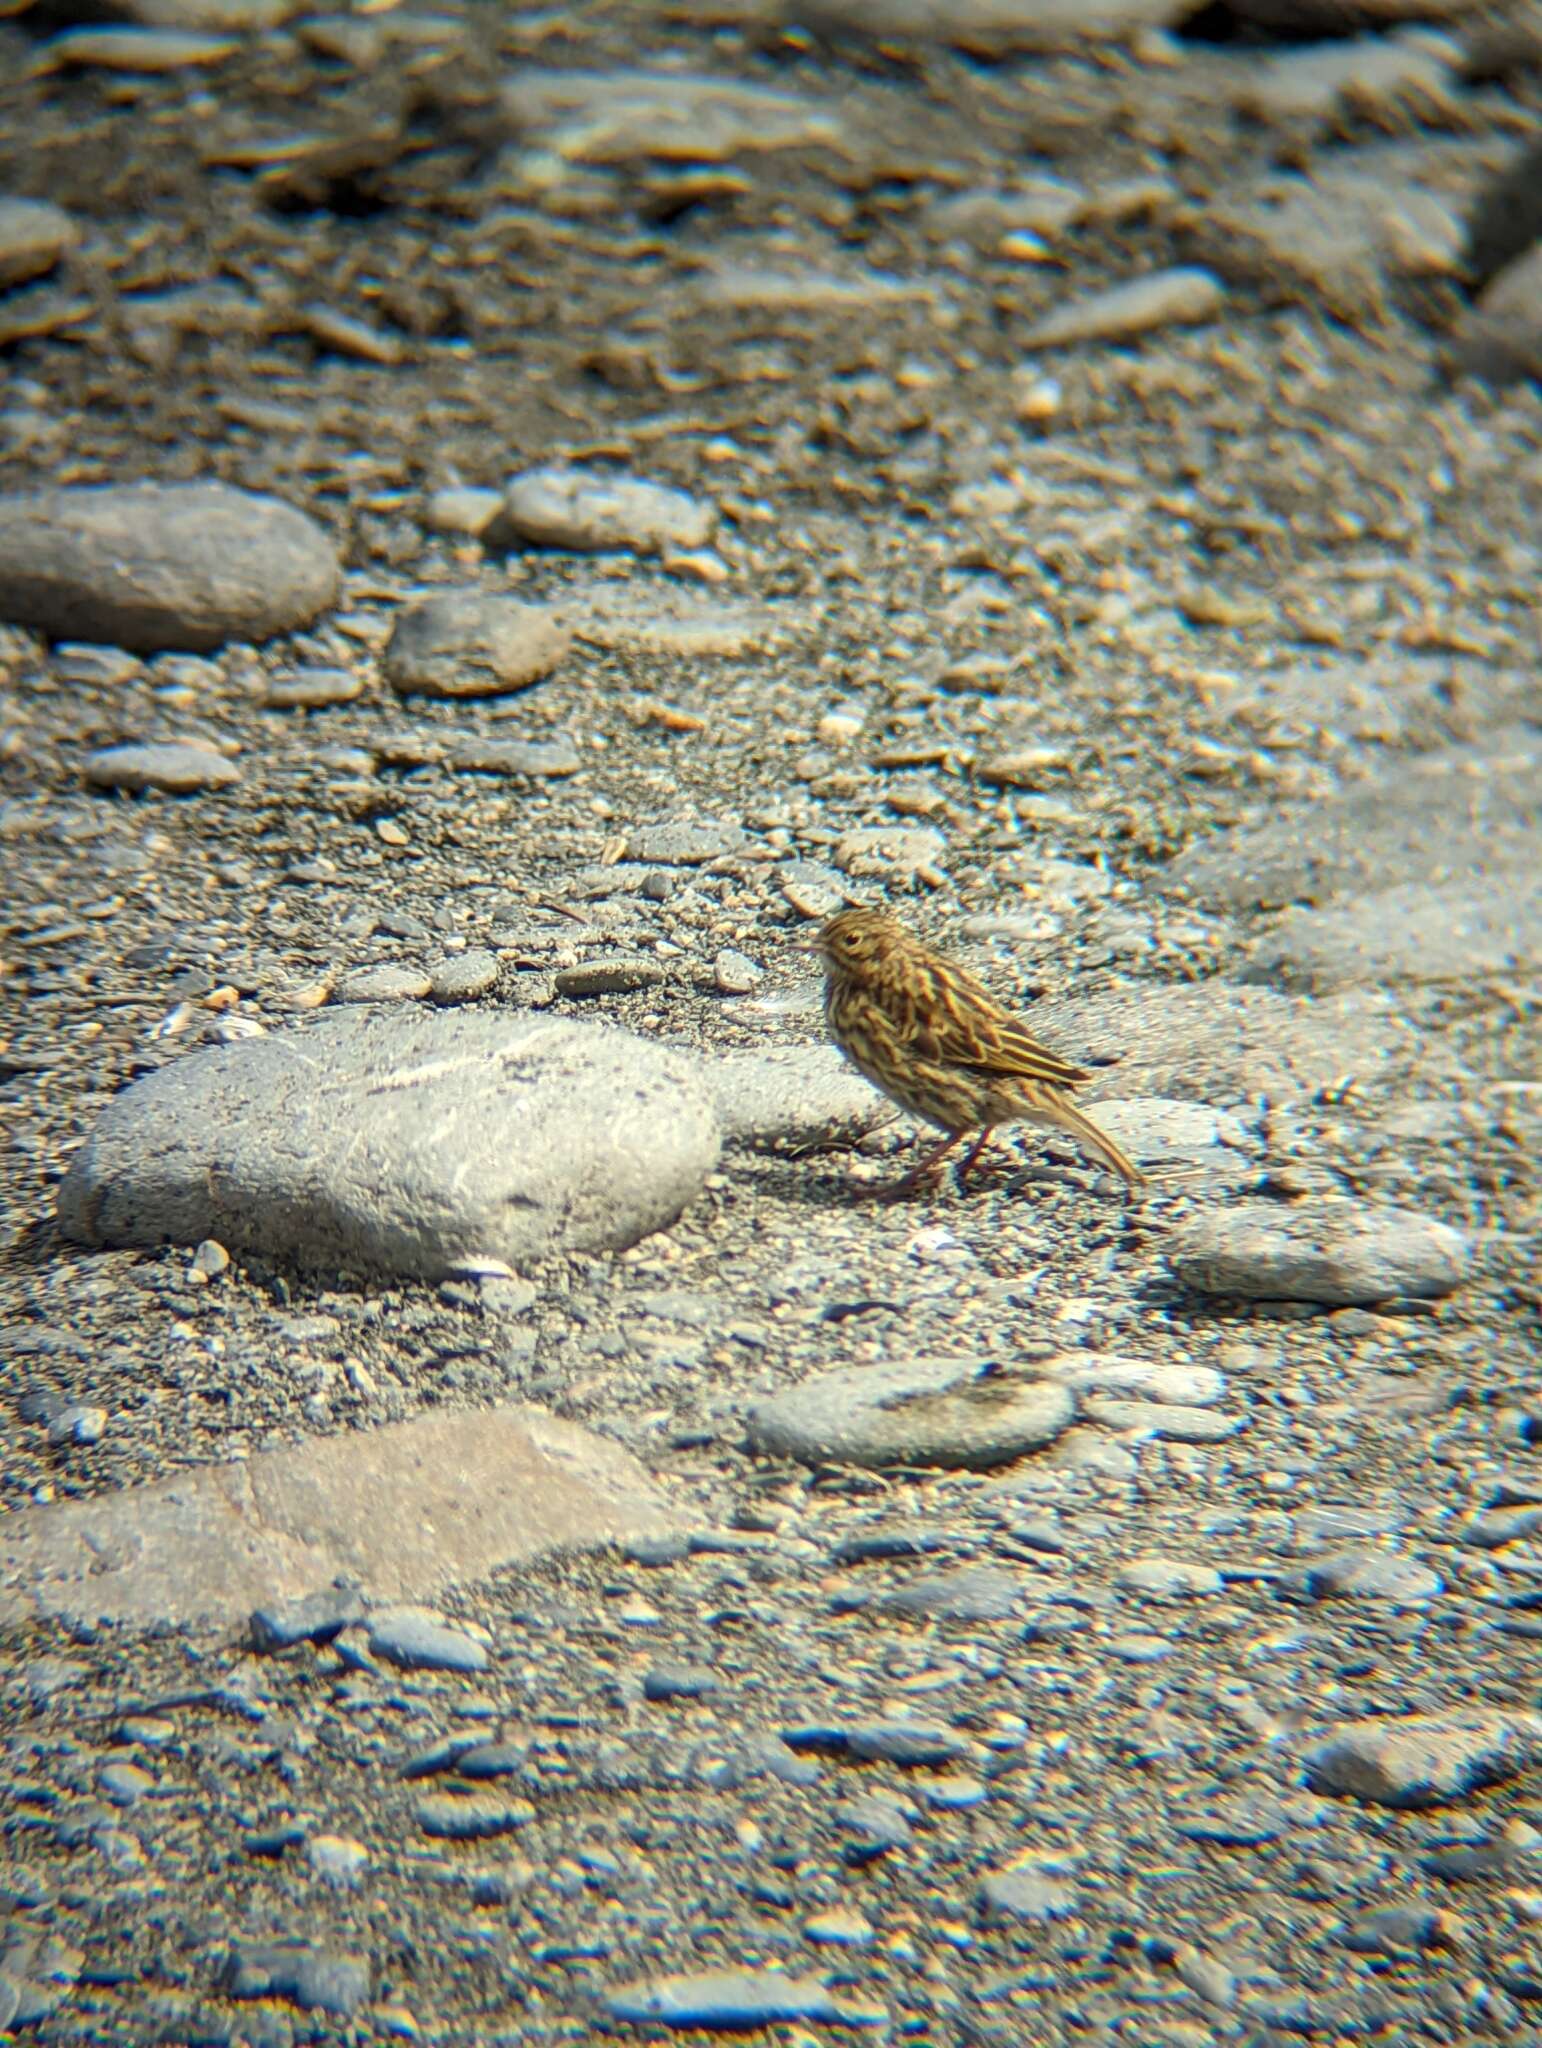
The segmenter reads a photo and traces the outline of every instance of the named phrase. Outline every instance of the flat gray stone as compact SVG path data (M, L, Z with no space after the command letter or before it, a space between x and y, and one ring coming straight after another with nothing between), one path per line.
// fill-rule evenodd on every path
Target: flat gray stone
M1149 1599L1180 1600L1213 1596L1223 1590L1223 1580L1214 1567L1162 1556L1147 1556L1128 1560L1118 1571L1120 1585Z
M1500 870L1491 867L1441 884L1411 883L1325 906L1290 908L1252 949L1243 972L1246 978L1331 989L1360 983L1470 979L1528 971L1542 962L1542 829L1538 829L1533 860L1523 867Z
M1238 1434L1242 1418L1208 1408L1150 1399L1127 1399L1090 1393L1082 1399L1081 1408L1086 1419L1123 1433L1195 1444L1218 1443Z
M770 1051L728 1054L706 1069L726 1145L754 1151L803 1150L848 1146L894 1118L894 1106L850 1066L834 1046L788 1046Z
M131 1086L110 1103L72 1163L58 1194L59 1227L71 1241L99 1246L218 1242L309 1265L431 1277L488 1258L517 1266L563 1250L622 1249L676 1219L718 1159L719 1131L701 1071L682 1056L622 1031L556 1018L514 1018L487 1012L348 1008L261 1037L190 1053Z
M241 1943L229 1950L219 1975L220 1988L232 1999L280 1998L308 2011L315 2010L347 2017L356 2012L369 1996L370 1970L367 1960L325 1949L307 1941L295 1939L264 1943Z
M380 1610L369 1617L369 1646L372 1653L403 1669L451 1670L469 1673L487 1669L489 1653L481 1642L423 1608L408 1606Z
M832 37L857 37L887 45L938 43L991 59L1026 51L1056 51L1107 40L1125 40L1137 29L1167 25L1182 18L1184 9L1173 0L1090 0L1083 6L1072 0L776 0L782 18Z
M571 649L571 633L552 613L514 598L467 588L442 591L410 608L396 621L381 666L396 692L452 698L509 693L525 689L552 673Z
M212 748L189 743L163 742L155 743L129 743L99 750L87 756L81 773L91 787L135 793L193 794L203 790L227 788L243 780L240 768Z
M452 772L487 774L522 780L547 780L564 778L580 772L584 763L574 739L565 735L549 740L539 741L469 737L455 741L446 759Z
M736 155L802 147L841 147L843 130L838 103L824 104L812 98L748 82L669 69L596 72L557 70L523 64L504 87L503 108L520 136L570 160L604 164L650 158L697 163L726 161Z
M1073 1865L1053 1855L1032 1855L1001 1869L986 1873L979 1886L978 1900L981 1916L989 1925L1022 1921L1042 1923L1066 1918L1075 1911L1076 1897Z
M1366 1083L1412 1055L1415 1041L1401 1007L1377 991L1352 990L1321 998L1210 981L1172 986L1144 983L1084 996L1059 996L1038 1001L1023 1012L1031 1030L1061 1055L1098 1070L1084 1092L1088 1105L1111 1099L1154 1096L1170 1101L1251 1102L1262 1095L1277 1103L1300 1101L1351 1073Z
M308 623L331 604L339 587L340 568L333 542L309 516L278 500L217 483L161 484L81 486L32 494L0 494L0 620L41 630L55 638L93 641L142 653L213 650L231 639L258 641Z
M1073 1421L1077 1402L1069 1386L1009 1370L979 1375L976 1361L946 1358L896 1361L838 1369L791 1388L754 1408L748 1421L748 1438L754 1450L811 1464L846 1464L879 1469L891 1467L993 1468L1049 1445Z
M853 2028L886 2027L888 2016L883 2008L838 1997L816 1977L794 1977L777 1967L745 1968L655 1978L608 1993L606 2004L612 2020L638 2025L661 2025L674 2028L743 2031L799 2022Z
M1306 1779L1312 1791L1357 1798L1375 1804L1399 1809L1438 1807L1515 1776L1542 1760L1542 1714L1481 1707L1471 1712L1361 1720L1345 1724L1307 1752Z
M1109 1395L1134 1403L1207 1407L1221 1400L1226 1390L1226 1378L1214 1368L1177 1361L1144 1360L1088 1351L1071 1351L1038 1363L1035 1370L1070 1387L1079 1394Z
M535 1407L512 1405L485 1411L432 1412L407 1422L342 1434L81 1501L20 1510L0 1520L0 1624L53 1615L84 1623L232 1622L300 1600L347 1574L375 1599L409 1601L557 1550L663 1536L673 1528L671 1511L640 1466L616 1444Z
M216 63L235 53L240 45L228 36L171 28L112 25L68 30L49 39L43 53L53 64L148 74L177 71Z
M47 273L80 241L80 230L73 218L63 209L49 202L0 196L0 290Z
M620 550L650 553L701 548L710 538L716 522L714 509L682 492L644 479L549 466L513 477L506 488L503 513L485 537L491 546L511 541L586 552Z
M1399 1297L1435 1298L1451 1292L1462 1282L1469 1259L1468 1239L1451 1227L1418 1213L1397 1208L1373 1209L1348 1201L1314 1201L1289 1206L1269 1201L1201 1212L1175 1231L1166 1248L1167 1263L1180 1283L1213 1295L1266 1300L1300 1300L1336 1306L1373 1303Z
M1418 1560L1389 1549L1358 1545L1314 1560L1300 1573L1300 1589L1312 1600L1358 1599L1379 1601L1398 1606L1423 1604L1444 1592L1444 1583L1435 1572Z
M1026 348L1039 350L1090 341L1121 341L1174 324L1197 324L1215 318L1225 301L1224 287L1212 273L1201 268L1179 267L1155 273L1075 300L1053 310L1029 328L1023 340Z
M1498 869L1533 870L1538 858L1538 816L1542 806L1542 733L1518 726L1491 734L1481 746L1450 747L1399 761L1374 779L1347 785L1338 796L1297 808L1272 805L1260 824L1202 837L1174 861L1166 873L1173 887L1216 907L1245 910L1357 896L1416 883L1443 885L1466 870L1482 875Z

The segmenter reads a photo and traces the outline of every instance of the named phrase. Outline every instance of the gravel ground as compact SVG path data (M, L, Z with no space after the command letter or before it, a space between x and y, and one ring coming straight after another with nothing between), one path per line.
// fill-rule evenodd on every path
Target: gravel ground
M539 2042L753 2030L966 2044L1526 2041L1542 2002L1542 1376L1538 1372L1539 583L1542 41L1533 11L1377 7L1371 27L1299 5L1111 10L1099 41L1029 5L451 7L307 16L279 0L124 0L111 21L39 5L0 20L0 828L10 877L0 941L0 1566L116 1497L119 1534L63 1592L0 1568L0 2030L45 2043ZM346 1533L357 1582L227 1600L200 1544L175 1557L163 1613L109 1601L151 1575L138 1504L195 1467L287 1472L321 1439L519 1404L556 1416L649 1506L580 1540L585 1454L567 1449L568 1519L504 1571L380 1593L369 1564L421 1510L407 1466ZM883 1204L917 1134L823 1052L812 929L844 901L887 901L1026 1009L1153 1181L1132 1203L1067 1145L1011 1134L977 1184ZM470 1139L483 1096L382 1098L382 1016L425 1071L449 1044L533 1043L534 1162ZM298 1047L321 1092L233 1099L202 1078L255 1042ZM639 1078L623 1147L565 1020L623 1029ZM360 1139L324 1162L291 1132L346 1083ZM180 1080L111 1142L106 1106L173 1065ZM359 1260L294 1257L309 1204ZM501 1202L541 1249L479 1259Z

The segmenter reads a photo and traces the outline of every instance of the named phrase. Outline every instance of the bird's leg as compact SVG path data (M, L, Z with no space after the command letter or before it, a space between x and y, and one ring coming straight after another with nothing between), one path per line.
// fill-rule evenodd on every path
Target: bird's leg
M947 1136L899 1180L877 1191L882 1198L897 1199L912 1192L920 1186L937 1178L937 1170L945 1157L961 1140L965 1133L954 1133Z
M980 1154L993 1135L993 1126L987 1125L977 1137L957 1170L957 1178L962 1187Z

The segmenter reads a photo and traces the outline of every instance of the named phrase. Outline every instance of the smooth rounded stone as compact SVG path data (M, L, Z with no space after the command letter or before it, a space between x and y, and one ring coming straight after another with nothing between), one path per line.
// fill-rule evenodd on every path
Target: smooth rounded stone
M434 531L479 539L502 511L504 495L498 490L462 487L441 489L431 494L425 506L425 522Z
M1225 301L1225 288L1209 270L1182 266L1160 272L1091 295L1055 309L1028 329L1023 344L1032 350L1063 346L1086 341L1119 341L1175 324L1198 324L1215 318Z
M629 164L641 157L698 164L723 162L743 152L758 153L785 148L843 147L844 131L837 111L813 98L744 81L667 69L629 69L607 72L568 71L522 64L505 85L503 106L518 135L564 158L597 164Z
M243 774L237 765L210 747L180 742L126 743L96 751L86 757L82 775L91 787L140 794L151 792L182 795L230 787L241 782Z
M844 1464L870 1468L935 1467L986 1470L1049 1446L1070 1424L1077 1408L1074 1393L1059 1383L1009 1371L981 1373L966 1360L945 1358L895 1361L835 1369L760 1403L749 1416L747 1434L752 1449L811 1465Z
M1441 982L1524 971L1542 962L1542 836L1539 832L1533 866L1501 868L1439 884L1415 883L1324 907L1295 907L1286 911L1251 951L1242 971L1246 978L1315 988L1398 981Z
M1220 1414L1211 1409L1174 1404L1152 1399L1123 1399L1088 1393L1080 1404L1085 1419L1113 1429L1174 1442L1205 1444L1222 1442L1237 1434L1243 1425L1240 1416Z
M1139 1474L1139 1459L1127 1443L1112 1437L1097 1427L1077 1427L1069 1430L1051 1449L1045 1459L1046 1468L1054 1472L1077 1472L1121 1483L1133 1481Z
M49 202L0 196L0 290L48 273L80 240L80 228L65 210Z
M326 2012L349 2018L369 1999L370 1967L364 1959L328 1950L301 1939L269 1942L241 1943L230 1948L219 1973L219 1989L234 2000L276 1998L287 2000L304 2010Z
M514 598L470 587L442 591L412 606L397 619L382 659L384 675L399 694L422 694L442 698L459 698L517 692L551 675L570 650L572 634L552 613Z
M320 1834L308 1837L306 1844L306 1861L319 1880L337 1890L353 1890L360 1886L370 1857L365 1846L356 1840L332 1834Z
M1417 1560L1393 1551L1372 1547L1357 1547L1314 1559L1299 1575L1300 1588L1310 1600L1369 1599L1396 1605L1418 1605L1440 1596L1445 1591L1443 1579Z
M715 1672L706 1667L677 1664L659 1664L649 1668L643 1677L642 1688L644 1698L655 1703L676 1699L694 1699L708 1696L721 1690L722 1682Z
M335 988L332 1000L339 1004L389 1003L419 1001L429 996L432 984L430 976L419 969L397 964L386 964L347 976Z
M1150 1598L1177 1600L1212 1596L1223 1590L1223 1579L1213 1567L1161 1556L1147 1556L1129 1560L1120 1567L1117 1575L1119 1584L1129 1590Z
M834 859L838 870L855 878L896 880L915 874L937 871L946 858L946 841L941 833L930 827L877 827L860 827L846 832L836 845Z
M0 494L0 618L62 639L88 640L140 653L211 651L234 639L259 642L308 623L335 600L341 569L332 540L307 515L279 500L216 483L77 486L33 494Z
M479 1787L455 1792L425 1794L414 1803L414 1816L421 1831L432 1838L449 1840L484 1840L511 1833L535 1819L536 1809L530 1801L508 1793Z
M556 990L562 995L584 998L629 993L660 985L667 977L665 968L660 962L647 956L618 954L588 961L560 970L555 977Z
M608 1993L605 2003L612 2020L630 2024L727 2031L741 2031L798 2023L855 2028L886 2028L889 2016L884 2008L833 1995L817 1977L795 1977L776 1967L710 1971L655 1978Z
M1091 7L1064 0L775 0L781 18L833 38L859 37L888 47L932 43L955 47L975 56L997 59L1016 53L1059 51L1107 41L1126 41L1138 29L1166 26L1183 18L1173 0L1099 0Z
M860 1867L884 1855L908 1846L913 1838L910 1821L905 1810L897 1800L875 1793L837 1804L830 1817L842 1837L841 1860L851 1867Z
M511 479L506 487L502 514L484 537L493 545L516 542L586 552L624 550L640 553L663 553L700 548L710 539L716 523L715 509L678 490L642 479L554 466L526 472Z
M426 1669L474 1672L488 1668L489 1656L485 1646L427 1610L403 1606L376 1613L369 1617L369 1645L371 1652L404 1669Z
M1542 1757L1542 1714L1483 1707L1469 1712L1361 1720L1344 1724L1306 1753L1306 1782L1311 1790L1401 1809L1434 1807L1453 1802L1533 1768Z
M1022 1590L1018 1581L1010 1572L991 1566L976 1565L917 1578L885 1594L878 1603L880 1611L917 1618L969 1622L983 1622L1009 1619L1015 1611Z
M1106 1654L1124 1663L1135 1665L1145 1665L1163 1661L1173 1654L1174 1644L1167 1638L1137 1631L1133 1631L1111 1637L1104 1646Z
M169 28L113 25L69 30L52 37L43 47L44 59L56 65L151 74L183 70L217 63L236 52L241 46L229 36Z
M1126 1396L1132 1401L1204 1408L1218 1402L1228 1390L1225 1376L1214 1368L1180 1362L1151 1361L1106 1354L1070 1351L1040 1362L1036 1370L1080 1392Z
M663 820L633 829L627 837L626 859L648 865L671 866L701 866L738 852L747 844L747 835L740 825L729 819L684 817Z
M874 1925L865 1915L853 1908L836 1906L812 1916L803 1923L804 1938L817 1945L857 1949L870 1947L875 1937Z
M1052 1855L1035 1855L1019 1859L1007 1867L986 1873L979 1885L978 1899L981 1916L988 1923L1045 1922L1068 1918L1077 1907L1073 1865Z
M1401 1905L1371 1908L1354 1915L1343 1936L1344 1945L1355 1953L1407 1958L1431 1949L1461 1947L1461 1927L1455 1916L1441 1909Z
M482 773L517 779L540 780L560 779L580 772L584 761L572 736L563 735L546 741L537 741L471 737L455 742L446 757L448 766L454 773Z
M340 1581L384 1602L406 1602L561 1549L584 1551L611 1542L660 1540L673 1533L675 1519L636 1461L617 1445L537 1408L512 1404L477 1411L429 1411L408 1422L361 1429L81 1500L17 1510L0 1519L0 1626L49 1614L83 1622L130 1621L136 1624L247 1621L258 1647L333 1634L357 1617L353 1601L332 1605Z
M846 1751L857 1761L891 1763L904 1768L928 1768L955 1763L971 1755L970 1741L955 1731L919 1721L899 1720L852 1724L843 1731Z
M474 950L440 962L432 969L428 990L436 1004L451 1005L473 1001L489 993L496 986L501 969L496 955L482 950Z
M129 1763L113 1763L104 1767L98 1776L97 1784L102 1796L115 1805L126 1808L134 1805L155 1788L156 1781L152 1775L140 1767Z
M1394 1298L1432 1299L1452 1292L1463 1281L1470 1256L1469 1242L1460 1232L1428 1216L1398 1208L1373 1209L1347 1201L1285 1205L1263 1201L1201 1212L1174 1232L1166 1247L1167 1264L1180 1284L1217 1296L1263 1300L1305 1301L1335 1306L1368 1305Z
M316 666L298 668L269 680L263 702L269 709L297 709L318 708L354 701L363 693L363 678L347 669Z
M619 1250L676 1220L717 1162L720 1139L710 1096L693 1061L620 1030L563 1019L349 1005L257 1038L191 1052L132 1085L109 1104L73 1160L58 1194L59 1228L73 1242L98 1245L196 1244L206 1237L307 1265L370 1269L433 1279L488 1258L515 1268L561 1250Z
M894 1118L893 1106L830 1045L780 1047L764 1052L731 1053L712 1062L707 1071L726 1145L752 1151L845 1149Z
M48 1440L51 1447L60 1448L72 1445L89 1446L99 1442L108 1428L108 1413L98 1406L71 1404L55 1414L48 1423Z

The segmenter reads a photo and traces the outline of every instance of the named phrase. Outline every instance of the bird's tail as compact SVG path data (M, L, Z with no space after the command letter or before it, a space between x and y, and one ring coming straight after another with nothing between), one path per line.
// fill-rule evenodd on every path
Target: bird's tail
M1120 1148L1084 1113L1069 1103L1062 1101L1057 1105L1056 1121L1081 1141L1083 1145L1103 1163L1120 1176L1132 1190L1144 1187L1147 1179Z

